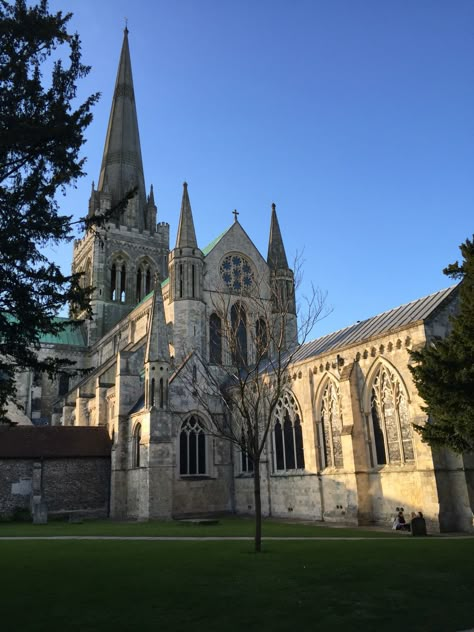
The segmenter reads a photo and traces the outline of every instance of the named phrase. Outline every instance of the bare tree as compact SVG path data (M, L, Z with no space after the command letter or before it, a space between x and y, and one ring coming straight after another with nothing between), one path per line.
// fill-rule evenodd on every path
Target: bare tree
M278 403L284 392L289 375L289 370L297 350L308 338L316 322L327 315L330 311L326 306L326 295L312 286L310 297L304 297L299 305L295 304L295 289L301 282L301 260L296 260L296 284L291 269L279 276L277 272L271 273L269 278L252 278L248 290L231 293L223 286L214 296L209 335L209 370L203 363L197 386L196 369L189 366L183 377L213 423L206 430L212 435L229 441L240 450L253 474L255 510L255 552L261 552L262 516L261 493L261 461Z

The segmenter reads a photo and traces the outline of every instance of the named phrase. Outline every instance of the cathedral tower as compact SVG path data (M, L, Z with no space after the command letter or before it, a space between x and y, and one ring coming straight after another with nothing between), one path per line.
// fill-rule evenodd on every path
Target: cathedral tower
M82 272L84 285L95 287L92 298L93 320L88 326L88 343L93 344L152 290L153 278L156 273L166 279L169 248L169 225L163 222L156 225L157 208L155 204L153 188L146 194L128 38L128 29L125 28L122 46L97 189L93 185L89 205L88 217L98 214L107 214L111 217L106 230L89 231L82 240L76 241L74 251L73 272Z

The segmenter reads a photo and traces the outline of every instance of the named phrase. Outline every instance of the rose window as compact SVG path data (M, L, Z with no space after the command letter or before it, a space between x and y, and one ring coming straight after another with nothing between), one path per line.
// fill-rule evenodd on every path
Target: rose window
M234 254L225 257L220 267L220 271L221 277L227 287L233 291L238 292L243 292L250 289L253 284L254 277L250 263L246 258L240 255Z

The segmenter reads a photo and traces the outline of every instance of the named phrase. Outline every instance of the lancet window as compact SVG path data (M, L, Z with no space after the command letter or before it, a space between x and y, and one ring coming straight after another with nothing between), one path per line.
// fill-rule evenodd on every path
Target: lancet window
M136 274L136 303L140 302L143 298L151 292L152 288L152 283L153 273L152 266L146 261L139 264Z
M256 335L256 351L257 355L256 360L257 362L267 357L268 353L268 343L267 328L265 320L263 318L259 318L256 322L256 327L255 331Z
M400 464L414 461L414 453L411 424L409 418L407 398L404 388L398 376L385 365L381 365L374 377L371 392L371 416L373 435L373 445L377 464Z
M141 425L139 422L134 429L132 444L132 467L137 468L141 467Z
M330 467L341 468L344 466L343 459L341 435L342 427L342 421L340 409L339 390L333 381L329 379L324 389L320 406L320 436L321 454L323 467Z
M182 424L180 434L180 474L183 476L202 475L206 475L206 437L203 425L197 416L191 416Z
M254 471L254 464L252 458L250 457L246 448L248 445L248 439L244 432L242 433L241 452L241 472L243 473L252 474Z
M222 364L222 323L221 319L217 314L213 313L210 317L209 327L210 327L209 335L210 347L210 362L214 364Z
M239 367L243 367L247 365L247 321L245 309L241 303L235 303L231 309L231 326L232 328L230 344L233 364Z
M287 391L278 401L275 412L272 437L273 441L274 469L277 471L285 471L299 469L304 469L305 464L301 420L298 406L296 401L292 394Z
M124 303L126 299L127 275L126 264L124 260L118 257L113 263L111 267L110 288L110 299L114 301Z

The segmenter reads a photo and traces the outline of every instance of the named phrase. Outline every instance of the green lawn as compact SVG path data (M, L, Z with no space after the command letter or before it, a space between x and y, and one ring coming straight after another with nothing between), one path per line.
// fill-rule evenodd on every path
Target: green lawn
M386 541L273 541L265 544L265 552L259 555L252 553L252 542L46 541L0 541L0 595L1 629L6 631L37 632L47 631L114 632L183 631L227 632L332 630L454 632L474 627L472 564L474 557L474 539L419 539L404 537Z
M225 517L219 519L219 523L215 525L203 525L177 521L147 522L86 521L81 524L63 522L51 522L46 525L33 525L29 523L0 523L0 536L32 536L79 535L140 536L214 536L222 537L239 536L254 536L254 522L253 518ZM359 528L344 528L321 526L313 523L284 522L267 518L263 524L263 535L270 537L292 537L305 536L328 537L389 537L404 538L406 534L396 533L390 529L380 531L366 530Z

